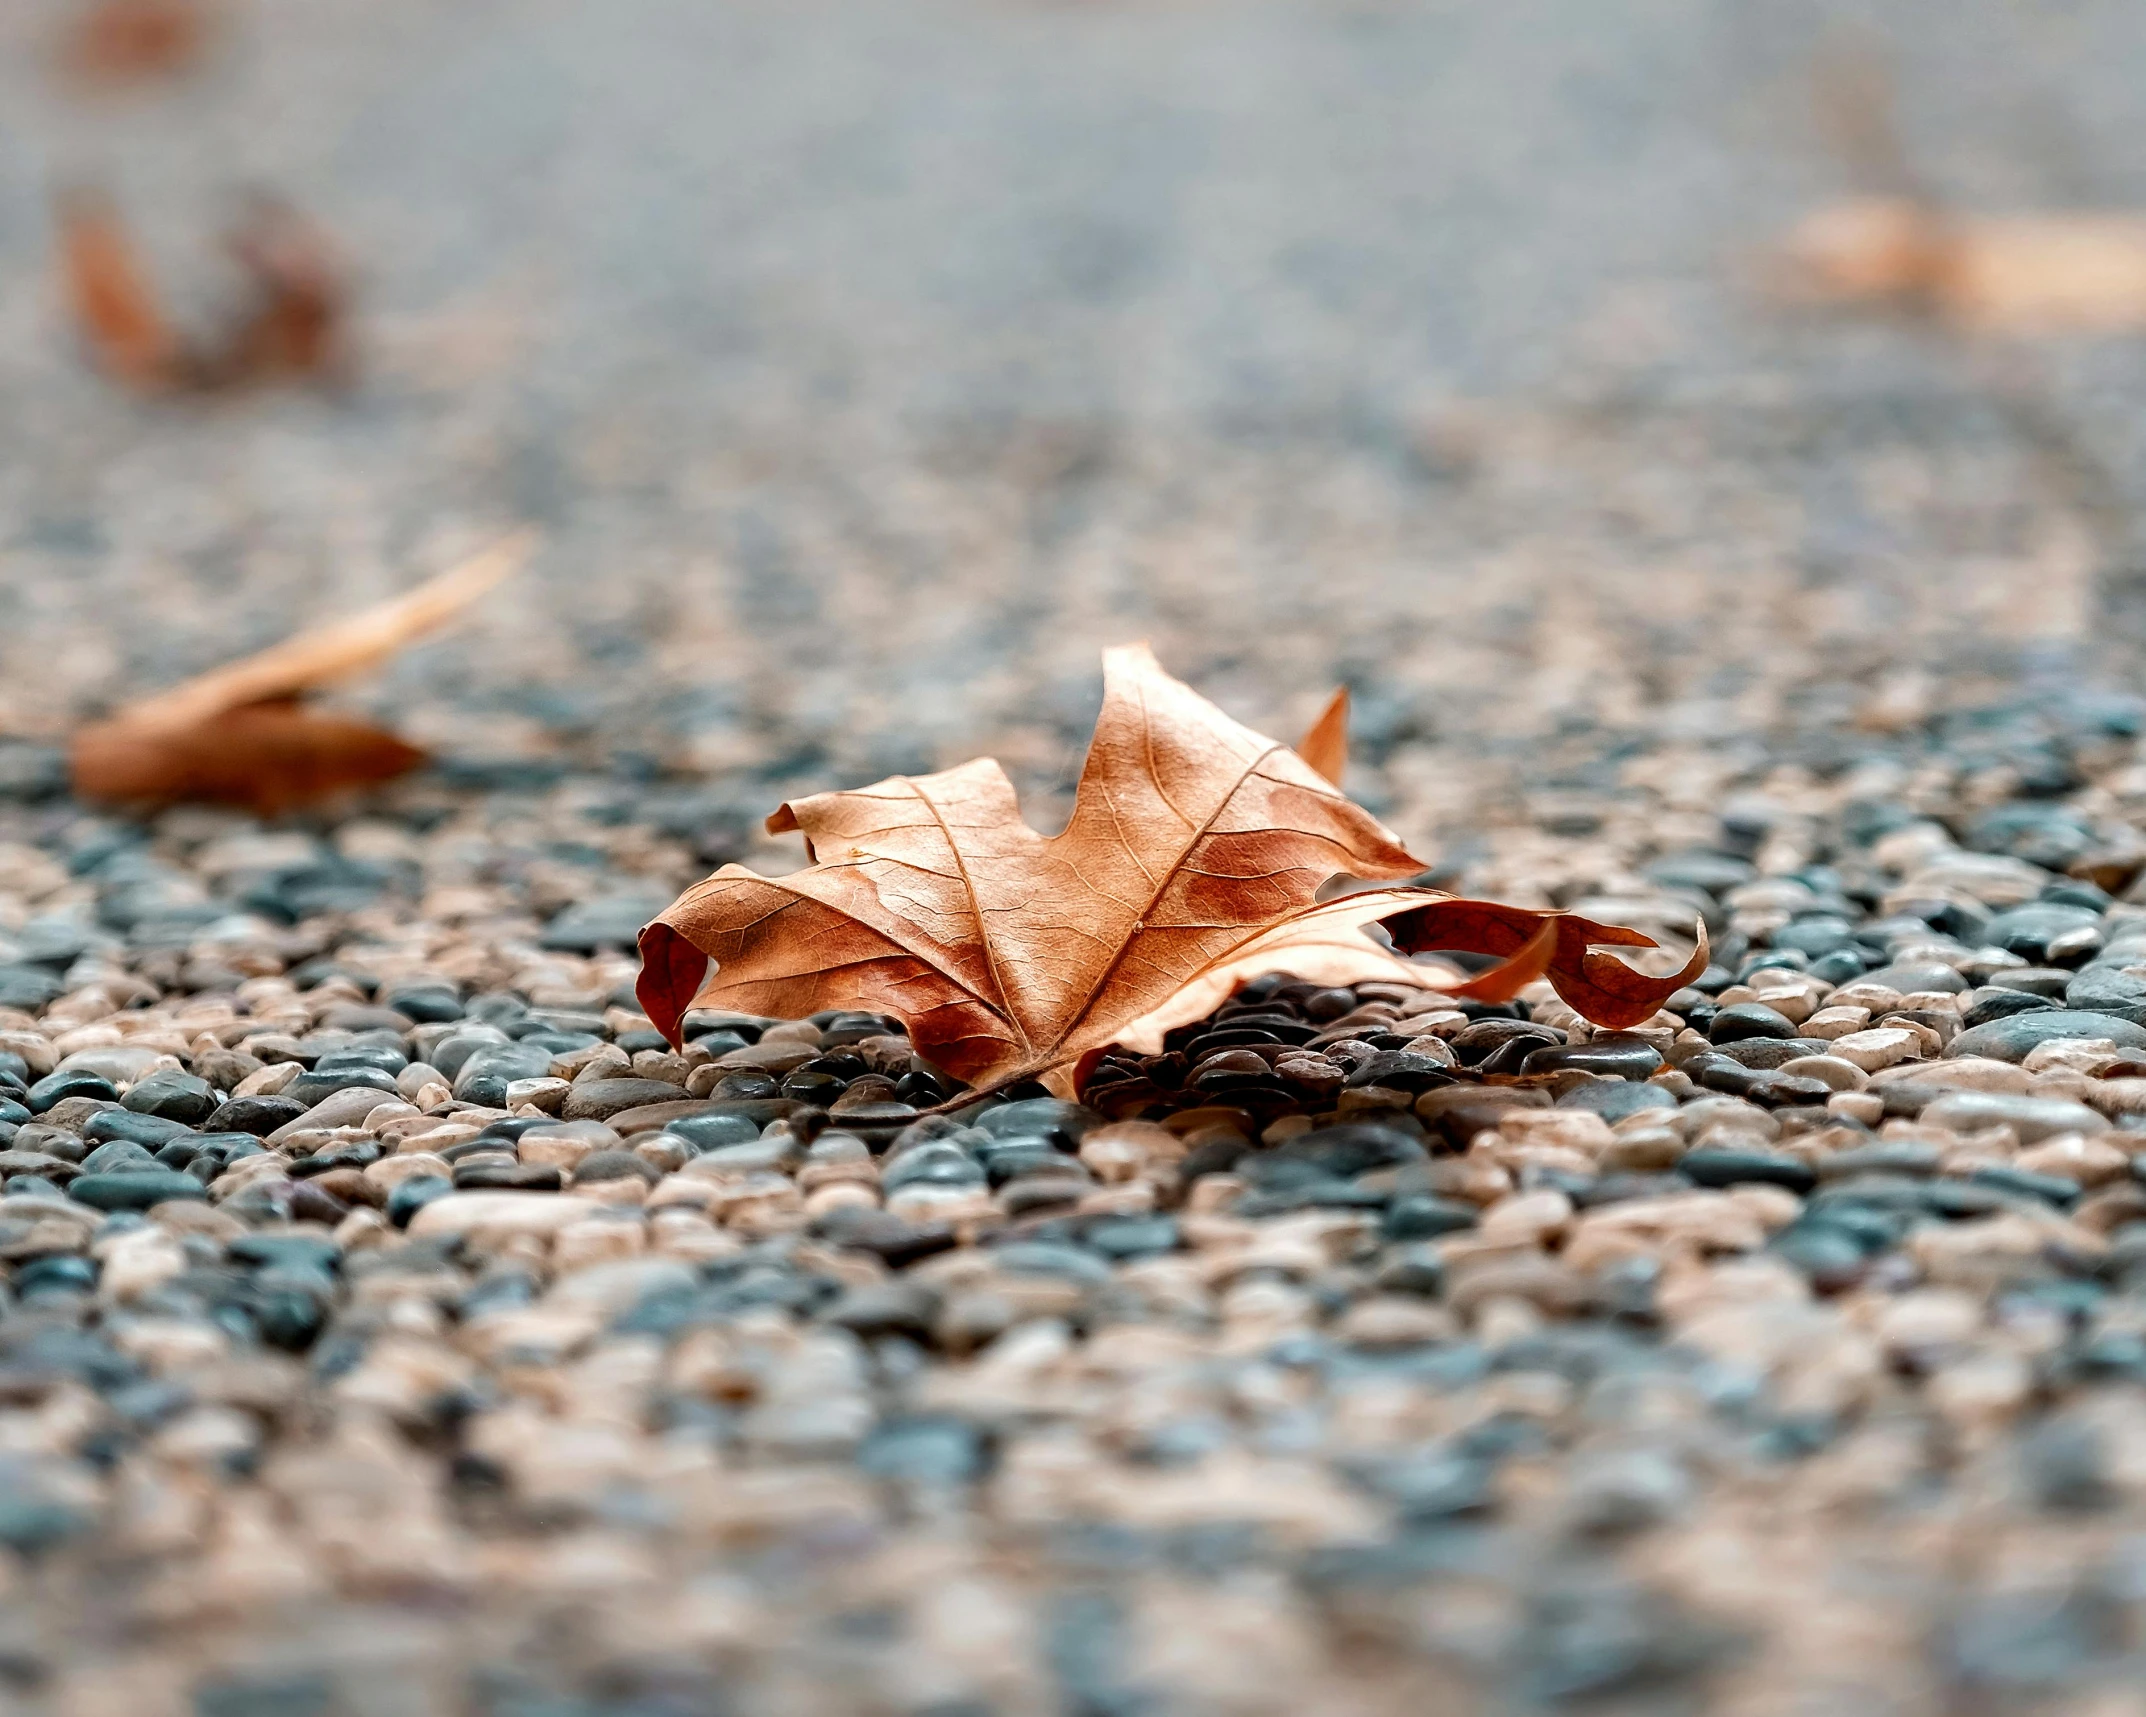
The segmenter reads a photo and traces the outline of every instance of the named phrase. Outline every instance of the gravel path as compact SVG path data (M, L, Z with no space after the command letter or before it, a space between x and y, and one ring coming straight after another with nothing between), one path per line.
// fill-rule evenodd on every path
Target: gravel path
M1755 288L1756 248L1849 182L1810 122L1808 68L1847 13L1702 4L760 4L328 1L237 13L200 77L166 91L85 103L47 75L56 3L0 17L0 655L0 1699L38 1717L1209 1714L1585 1711L2134 1713L2146 1596L2146 756L2141 755L2138 341L1974 346L1909 322L1789 315ZM784 796L995 753L1049 827L1095 711L1097 646L1136 635L1236 716L1291 734L1341 678L1357 691L1355 791L1465 890L1676 932L1705 915L1719 965L1638 1032L1600 1038L1542 994L1508 1015L1374 993L1261 992L1070 1110L1024 1102L912 1129L898 1110L937 1093L881 1019L708 1020L678 1055L632 1009L632 928L714 862L798 863L759 823ZM533 519L548 545L513 593L356 696L440 749L441 768L353 811L271 827L193 810L134 825L67 800L53 744L74 716L410 583L504 523ZM264 179L322 218L358 262L361 377L351 393L144 407L86 375L53 317L45 194L86 172L109 179L188 312L213 298L218 198ZM1899 43L1903 129L1932 184L1977 209L2146 203L2139 9L1902 3L1871 11Z

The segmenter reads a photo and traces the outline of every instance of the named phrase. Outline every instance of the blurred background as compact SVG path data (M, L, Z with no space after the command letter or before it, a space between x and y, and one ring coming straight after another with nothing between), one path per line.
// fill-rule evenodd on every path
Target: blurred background
M74 719L410 585L506 524L543 527L539 561L452 638L408 655L367 697L473 783L600 774L654 806L710 858L751 854L756 820L785 792L999 753L1050 821L1093 717L1098 646L1137 635L1242 718L1293 733L1339 679L1357 690L1357 789L1411 837L1479 866L1500 823L1585 832L1634 747L1754 737L1821 772L1850 767L1950 702L2125 688L2146 474L2137 336L1961 327L1922 299L1826 304L1784 289L1780 246L1814 211L1874 192L1966 214L2146 209L2146 9L2112 0L1753 6L1715 0L635 0L161 0L17 1L0 14L0 715L18 774ZM98 373L63 294L55 191L101 186L177 328L206 340L237 290L220 238L248 192L269 191L312 221L342 270L347 364L335 381L143 394Z

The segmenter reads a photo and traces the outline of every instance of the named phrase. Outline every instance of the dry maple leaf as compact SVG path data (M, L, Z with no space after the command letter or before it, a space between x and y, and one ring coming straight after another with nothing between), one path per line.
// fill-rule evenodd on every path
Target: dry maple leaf
M204 801L242 804L267 814L341 790L394 778L425 760L422 750L369 723L304 708L301 696L371 668L412 641L448 622L517 568L533 540L527 532L503 539L416 590L140 701L78 731L69 750L75 790L86 798L146 804Z
M280 200L254 196L225 242L247 283L247 295L218 332L199 340L183 340L172 329L115 208L102 193L78 188L60 196L57 207L65 294L84 342L96 363L115 379L142 393L215 392L267 381L294 379L336 380L346 371L344 269L318 228Z
M687 892L642 932L639 994L648 1017L673 1041L690 1006L722 1006L791 1017L837 1006L886 1010L904 1019L919 1053L949 1073L988 1090L1064 1069L1166 1011L1202 1012L1251 970L1313 968L1439 980L1364 936L1364 926L1392 919L1408 951L1438 947L1503 955L1528 952L1547 936L1550 980L1649 1012L1699 968L1655 980L1621 967L1616 996L1584 965L1590 940L1651 947L1649 938L1561 916L1461 903L1429 888L1382 889L1319 903L1317 889L1336 874L1389 878L1419 873L1422 864L1288 748L1244 728L1163 671L1139 645L1105 653L1105 700L1066 830L1046 840L1022 822L1012 786L994 760L785 804L768 821L769 831L805 834L810 868L772 879L731 864Z

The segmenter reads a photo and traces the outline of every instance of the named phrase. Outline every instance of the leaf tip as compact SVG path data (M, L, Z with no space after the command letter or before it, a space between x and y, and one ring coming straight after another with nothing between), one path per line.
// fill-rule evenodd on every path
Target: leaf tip
M1348 725L1351 703L1349 689L1345 685L1337 688L1296 749L1306 763L1336 788L1341 788L1348 764Z

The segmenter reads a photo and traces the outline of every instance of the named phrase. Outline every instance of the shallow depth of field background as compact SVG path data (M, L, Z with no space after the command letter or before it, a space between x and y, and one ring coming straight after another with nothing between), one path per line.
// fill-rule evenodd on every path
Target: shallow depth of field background
M1675 720L1707 733L1792 722L1823 731L1930 696L1915 667L2061 687L2131 624L2132 496L2146 497L2135 338L1971 341L1910 317L1793 310L1769 295L1764 250L1808 209L1871 185L1817 116L1817 67L1841 53L1891 66L1904 151L1931 192L1971 211L2146 206L2146 10L2116 1L1756 7L1729 0L631 0L595 7L563 0L229 0L194 71L128 92L87 96L53 73L53 42L77 5L25 0L0 21L0 722L26 736L412 582L501 524L534 520L549 534L541 564L454 639L408 659L371 695L409 730L463 757L724 783L755 816L795 782L822 786L997 750L1048 814L1093 713L1097 645L1137 635L1241 716L1292 732L1338 678L1359 689L1360 791L1422 840L1538 787L1540 736ZM214 237L245 187L284 193L333 234L355 269L356 387L143 405L89 372L56 306L49 194L86 178L111 189L182 314L204 314L225 286Z

